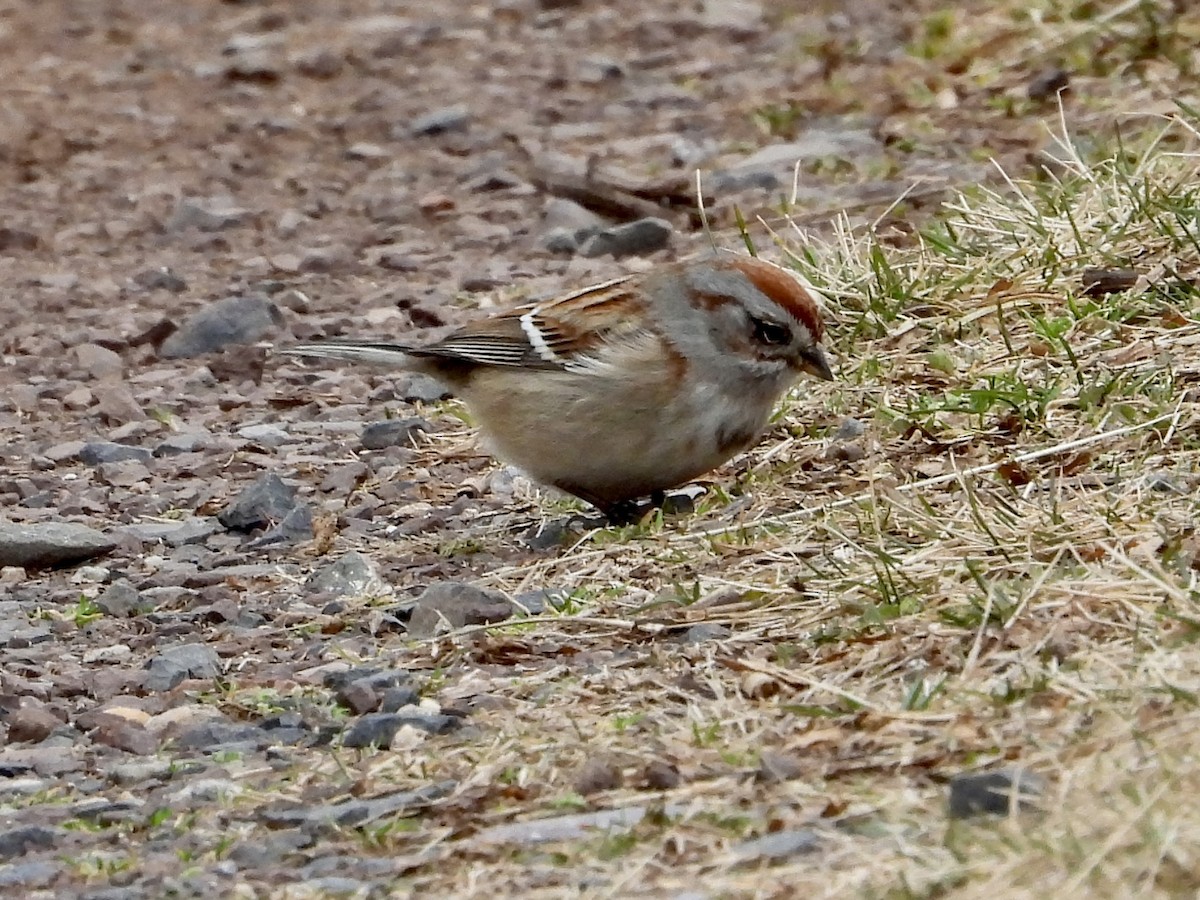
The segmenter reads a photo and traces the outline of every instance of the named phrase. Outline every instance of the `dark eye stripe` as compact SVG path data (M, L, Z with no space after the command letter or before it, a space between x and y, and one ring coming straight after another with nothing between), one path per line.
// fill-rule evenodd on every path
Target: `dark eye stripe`
M772 346L784 346L790 343L792 338L791 331L785 325L756 318L753 322L755 339L761 343Z

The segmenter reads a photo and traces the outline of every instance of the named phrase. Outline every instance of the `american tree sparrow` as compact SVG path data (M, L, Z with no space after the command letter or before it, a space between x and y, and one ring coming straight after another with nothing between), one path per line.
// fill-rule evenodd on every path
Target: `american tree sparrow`
M827 380L834 377L820 343L824 331L819 311L810 293L786 270L753 257L724 257L666 265L641 274L622 277L476 321L428 346L350 340L304 343L282 349L286 354L378 363L427 374L443 382L463 400L475 418L490 449L539 480L586 500L614 519L626 516L633 500L682 485L757 443L778 398L802 372Z

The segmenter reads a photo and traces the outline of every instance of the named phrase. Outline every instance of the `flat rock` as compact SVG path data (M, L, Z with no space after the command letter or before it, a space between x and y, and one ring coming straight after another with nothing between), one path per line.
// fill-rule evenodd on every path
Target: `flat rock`
M245 223L250 217L250 212L225 201L186 199L180 200L165 226L169 232L181 232L189 230L196 230L204 232L216 232L236 227Z
M261 477L245 490L217 516L222 525L231 530L247 532L260 528L266 528L282 521L297 505L295 489L285 483L275 473L269 473Z
M284 324L282 314L274 304L259 294L229 297L215 302L187 317L180 325L178 329L164 340L160 348L160 355L165 358L187 358L217 351L232 345L249 343L257 340Z
M451 630L471 625L504 621L518 611L510 599L499 591L480 588L470 584L455 582L444 582L429 586L419 597L409 622L409 633L417 637L430 637L442 630Z
M470 114L466 104L458 104L432 110L413 119L409 125L408 132L414 136L429 136L457 130L464 130L470 122Z
M127 461L145 461L151 458L151 451L141 447L105 441L86 442L78 453L78 457L83 464L96 466L101 464Z
M985 814L1004 815L1012 811L1024 811L1030 809L1036 800L1045 790L1045 780L1034 773L1020 768L1010 768L984 772L966 773L954 776L950 781L948 802L950 817L955 818L966 818Z
M8 859L25 854L32 849L47 849L55 846L65 833L58 830L36 825L31 825L0 832L0 859Z
M151 691L166 691L172 689L187 678L208 679L215 678L221 674L222 668L221 661L215 650L205 644L189 643L166 649L146 663L147 673L143 683L145 689Z
M673 233L673 225L666 220L658 218L647 218L612 227L596 233L580 245L579 254L589 258L608 255L618 258L633 255L645 255L667 247Z
M361 442L364 449L379 450L394 446L408 447L413 445L418 434L424 433L430 430L430 425L426 420L419 417L410 417L402 419L394 419L370 423L363 428Z
M33 524L12 524L0 523L0 566L17 566L29 569L41 568L68 564L102 556L115 548L116 542L107 535L81 524L62 522L49 522Z
M309 591L338 596L360 596L368 592L380 590L383 586L378 567L369 557L358 551L351 551L344 554L334 562L321 568L311 576L305 586Z

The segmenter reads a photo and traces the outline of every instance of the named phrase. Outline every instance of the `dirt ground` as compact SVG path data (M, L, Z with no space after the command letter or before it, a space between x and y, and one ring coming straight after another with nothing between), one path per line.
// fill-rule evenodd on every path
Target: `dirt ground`
M681 710L704 707L723 686L689 674L729 632L700 616L650 631L629 628L675 590L719 590L722 562L672 553L666 534L727 524L786 502L741 486L750 463L735 461L708 479L710 504L656 532L572 529L577 504L537 487L476 449L461 409L419 378L272 357L271 346L314 337L430 334L485 310L708 250L695 210L698 167L714 241L738 250L738 215L764 257L780 258L769 228L830 234L837 214L901 247L956 188L1036 175L1059 118L1057 88L1083 142L1109 136L1132 96L1142 117L1167 108L1170 90L1156 86L1172 46L1131 48L1122 30L1131 4L1035 4L1037 15L991 4L577 0L416 3L402 0L6 2L0 7L0 524L80 523L102 534L103 548L2 569L0 584L0 894L49 897L276 896L787 896L770 874L773 861L811 850L803 829L764 827L797 842L738 850L676 838L656 865L622 872L620 840L593 838L615 823L643 829L657 817L772 818L769 783L753 812L718 788L748 778L745 760L684 762L685 750L625 735L652 711L614 706L621 692L668 677ZM846 475L814 449L790 442L813 502L838 496ZM587 254L587 232L645 219L663 219L622 256ZM870 411L824 408L817 392L800 425L778 424L773 438L836 430ZM579 710L595 701L622 735L617 756L584 713L541 719L566 684ZM512 615L508 597L539 618L561 614L587 626L489 632L483 622ZM272 472L275 507L239 520L231 504ZM530 823L552 816L564 842L591 841L582 857L532 833ZM378 445L363 447L363 425L416 419L414 446L398 423ZM550 757L533 781L511 762L527 752ZM437 637L437 609L461 615L450 638ZM778 822L838 814L817 801ZM593 553L586 579L561 560ZM855 354L853 334L833 334L836 354ZM642 611L606 604L630 588ZM1144 4L1165 21L1180 13L1169 4ZM824 848L811 865L836 865L837 849Z

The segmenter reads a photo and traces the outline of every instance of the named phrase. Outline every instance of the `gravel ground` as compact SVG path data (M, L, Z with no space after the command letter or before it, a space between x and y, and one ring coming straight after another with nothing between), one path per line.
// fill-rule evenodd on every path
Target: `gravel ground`
M382 895L389 890L439 892L438 871L458 835L479 846L535 839L527 832L489 832L471 818L490 805L467 761L515 705L492 684L565 665L576 676L643 651L595 642L485 641L482 624L559 610L580 587L552 563L579 536L574 507L476 450L461 411L427 380L272 358L270 345L325 336L432 333L487 308L703 251L692 173L702 168L710 221L724 247L739 247L734 213L776 221L789 195L793 216L819 229L839 209L901 240L947 188L989 178L991 154L1020 170L1042 142L1039 60L979 96L910 51L938 4L501 1L475 4L326 0L309 3L112 0L0 4L3 76L0 259L0 720L0 893L61 897ZM612 769L599 754L571 777L581 796L612 787ZM746 858L805 852L812 835L786 832ZM1000 116L995 97L1024 96L1033 84L1036 116ZM670 788L679 775L664 764L637 775L648 788ZM389 844L415 821L434 838ZM649 570L636 576L652 588L677 574ZM755 225L756 242L773 256L769 234ZM554 894L563 882L526 883ZM461 641L432 640L449 626ZM916 184L902 209L888 206Z

